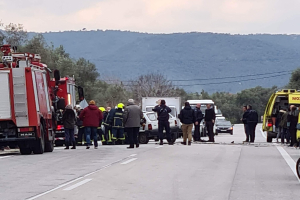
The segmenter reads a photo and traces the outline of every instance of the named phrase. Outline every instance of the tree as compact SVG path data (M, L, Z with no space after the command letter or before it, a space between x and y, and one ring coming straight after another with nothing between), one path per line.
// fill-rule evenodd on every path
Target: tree
M158 97L162 96L164 97L179 96L177 95L183 92L174 86L172 82L168 80L165 76L159 73L149 73L151 74L142 75L137 78L137 80L131 81L131 83L129 87L133 94L135 98L138 102L140 101L142 97Z
M291 76L290 79L288 86L288 87L292 89L297 89L297 91L300 87L300 68L297 68L297 69L293 71Z
M22 24L15 24L11 23L5 26L4 27L4 40L7 44L11 44L13 46L19 46L25 42L27 38L27 32L24 28Z

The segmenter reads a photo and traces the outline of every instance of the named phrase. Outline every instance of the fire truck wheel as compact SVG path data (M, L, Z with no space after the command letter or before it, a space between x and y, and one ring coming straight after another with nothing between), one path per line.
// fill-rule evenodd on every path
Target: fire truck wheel
M45 143L44 139L45 133L44 127L41 123L40 128L41 134L41 138L36 141L35 144L34 148L33 149L33 153L36 154L42 154L44 153Z
M30 155L32 152L33 151L29 148L20 148L20 153L23 155Z
M54 148L54 144L53 141L48 141L47 143L46 141L45 148L45 152L53 152Z

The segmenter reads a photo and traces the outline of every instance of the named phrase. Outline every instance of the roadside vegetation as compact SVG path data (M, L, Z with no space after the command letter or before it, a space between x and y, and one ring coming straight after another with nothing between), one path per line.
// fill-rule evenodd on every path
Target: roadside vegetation
M257 87L243 90L235 94L227 92L218 92L210 94L206 91L201 91L193 93L186 92L185 90L177 86L165 76L160 73L150 73L139 76L136 80L126 81L122 81L117 79L113 81L107 81L106 77L99 72L95 65L85 58L72 58L65 50L63 46L56 47L47 44L43 36L39 34L28 40L28 34L21 24L14 24L4 25L0 23L4 30L0 32L0 44L10 44L18 47L18 52L26 52L37 53L41 55L43 63L46 63L51 70L57 69L61 71L61 76L74 76L76 80L76 84L84 88L86 100L94 99L99 106L114 106L119 102L125 102L129 98L133 98L138 102L145 96L163 96L167 97L176 96L180 96L183 102L189 99L212 99L221 110L224 116L233 123L240 123L242 113L241 109L243 105L251 104L261 117L263 114L265 106L271 94L279 89L275 86L269 88ZM287 87L296 89L300 88L300 67L293 72Z

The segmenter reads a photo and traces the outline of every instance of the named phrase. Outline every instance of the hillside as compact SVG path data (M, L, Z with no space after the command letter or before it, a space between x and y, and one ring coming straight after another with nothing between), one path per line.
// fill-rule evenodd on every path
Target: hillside
M235 77L244 76L250 74L267 74L282 71L290 71L300 66L300 37L296 35L238 35L203 33L152 34L116 31L70 31L66 32L44 33L44 36L48 43L52 42L56 46L63 45L68 53L75 58L84 57L95 63L102 77L117 78L124 80L135 79L138 75L149 72L159 72L164 73L170 80L187 79L211 79L213 80L186 82L174 82L178 85L193 85L183 87L189 91L200 91L203 89L210 92L221 91L226 91L234 93L243 89L257 86L270 87L274 85L281 86L286 85L289 79L289 75L284 73L279 77L275 77L267 79L252 76L232 79L215 79L219 77ZM229 82L233 80L237 82L209 85L206 83L212 83ZM237 81L242 79L257 79L241 83Z

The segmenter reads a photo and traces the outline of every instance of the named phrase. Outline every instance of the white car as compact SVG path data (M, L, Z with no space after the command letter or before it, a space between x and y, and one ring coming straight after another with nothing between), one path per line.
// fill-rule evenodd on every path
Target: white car
M141 126L139 136L139 142L142 144L146 144L152 139L156 141L160 140L159 139L158 129L158 125L157 114L154 112L143 112L144 118L145 119L144 124L145 125ZM176 119L170 113L170 120L169 118L171 136L172 138L172 140L174 143L179 136L178 132L179 130L179 125Z

